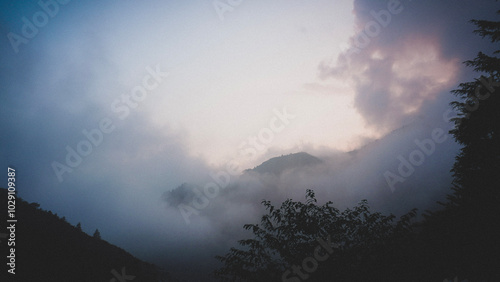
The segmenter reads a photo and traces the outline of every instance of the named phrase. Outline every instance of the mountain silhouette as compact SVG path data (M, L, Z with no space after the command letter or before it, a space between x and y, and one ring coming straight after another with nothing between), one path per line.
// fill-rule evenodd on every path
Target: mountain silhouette
M175 281L166 272L154 265L139 260L124 250L101 239L97 236L93 237L83 232L79 223L76 227L68 223L65 218L41 209L37 203L29 203L17 197L15 201L15 217L18 221L15 225L15 245L8 246L7 238L11 237L5 225L9 225L7 215L7 206L8 193L6 189L0 188L0 205L1 215L0 244L1 262L4 267L0 277L0 281L13 281L26 282L39 281L64 282L133 281L155 281ZM12 252L11 248L15 248L15 275L7 272L8 255Z
M245 172L256 172L261 174L268 173L278 175L285 171L285 170L304 167L319 164L323 162L322 160L309 154L305 152L300 152L298 153L290 154L272 158L266 161L254 168L245 170Z

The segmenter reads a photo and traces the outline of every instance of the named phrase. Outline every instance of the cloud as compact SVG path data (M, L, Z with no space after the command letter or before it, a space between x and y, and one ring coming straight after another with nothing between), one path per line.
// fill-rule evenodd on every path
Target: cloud
M362 116L366 124L385 133L409 123L421 114L426 114L430 104L443 102L443 97L458 84L458 78L462 76L463 69L460 63L471 51L470 46L464 46L463 40L470 37L472 33L459 37L467 27L468 18L463 18L461 9L451 9L452 5L457 5L449 1L434 3L399 1L398 13L390 13L390 1L374 1L356 0L354 4L354 14L356 18L356 32L350 39L348 46L336 59L323 61L319 66L319 74L322 79L346 81L356 91L353 98L355 108ZM465 3L472 11L484 2L480 3Z
M305 189L315 189L320 201L332 200L339 208L350 206L367 197L375 209L401 213L415 206L427 209L449 189L449 172L457 146L448 139L418 170L392 193L384 180L383 172L397 169L399 154L406 156L415 149L414 138L427 138L434 127L447 127L430 117L430 113L441 114L451 96L448 92L461 79L460 61L473 57L481 46L460 14L467 11L471 18L479 18L480 10L489 10L491 1L445 1L405 1L405 8L359 53L347 59L342 55L332 62L324 61L320 68L325 84L314 83L302 85L308 93L339 93L342 97L353 94L353 104L369 125L385 132L406 124L406 128L378 141L359 139L366 148L350 153L332 151L327 140L320 147L285 148L278 142L267 150L259 160L297 151L306 151L324 160L324 164L307 169L290 170L278 175L245 175L232 178L232 184L224 190L187 226L176 205L193 200L192 188L211 182L210 174L219 171L192 154L192 132L167 123L183 114L199 120L200 128L207 131L207 138L194 138L206 148L211 136L223 136L213 143L237 134L195 114L196 109L186 109L184 105L205 100L202 80L213 80L217 87L225 83L238 88L231 75L244 77L250 87L264 85L258 77L246 76L252 69L222 73L218 66L232 61L215 46L231 46L219 29L212 32L192 14L184 20L174 6L191 7L187 4L152 0L159 5L135 4L131 1L103 9L97 5L72 2L15 56L3 55L0 67L0 132L0 155L3 166L14 165L18 173L19 196L67 217L73 225L80 221L88 234L99 228L103 238L143 258L179 272L192 273L193 265L206 272L214 266L213 255L225 253L237 240L250 236L241 227L246 223L257 223L265 212L260 203L265 198L278 206L284 199L304 200ZM123 121L116 117L110 107L111 102L141 82L147 66L172 66L189 59L194 62L183 70L186 75L177 86L170 85L168 79ZM104 117L112 117L117 128L72 172L65 174L63 183L59 182L51 166L52 161L65 162L66 146L75 147L84 137L82 130L95 128ZM222 106L205 111L208 118L214 110L223 119L234 121L235 129L242 126L234 116L224 114L223 108L231 108L233 114L248 108L247 121L256 119L254 103L266 99L248 94L249 100L231 96L235 106ZM370 12L388 8L385 1L356 0L354 10L358 31L374 18ZM261 30L252 28L249 34L241 32L238 25L227 25L246 42L258 42L258 49L264 49L270 41L260 41L253 38ZM207 67L206 77L195 70L203 61L195 60L198 56L219 53ZM7 19L0 27L1 34L21 29L20 18L24 15L18 15L16 24ZM8 40L1 40L0 51L4 54L14 54ZM322 126L330 120L314 120L304 127ZM270 95L274 89L265 89L277 105L282 105L281 97ZM208 3L207 17L219 21ZM193 86L201 88L188 96L185 89ZM258 72L274 85L275 78ZM101 17L88 24L88 18L97 14ZM240 56L261 56L253 51ZM235 22L246 19L233 14ZM173 117L152 114L168 112ZM269 37L282 32L279 27ZM205 54L201 49L212 50Z
M321 66L322 76L348 80L355 90L354 99L354 106L363 117L366 123L385 132L399 127L414 119L422 110L425 103L434 101L438 95L455 85L459 66L459 59L447 59L442 56L437 42L433 39L409 37L411 38L402 38L394 45L390 47L378 46L374 44L362 50L360 54L352 54L349 60L341 60L339 64L332 67Z
M356 93L354 100L354 105L363 116L367 124L383 129L392 129L400 127L420 113L425 103L436 99L440 93L449 89L456 83L456 75L458 68L458 60L445 60L439 53L438 47L431 40L404 38L402 43L389 49L371 48L363 53L364 56L354 57L353 60L359 60L355 66L349 68Z
M408 157L411 152L418 148L414 140L422 140L430 138L432 130L437 126L447 130L450 125L444 122L438 125L427 124L424 120L418 120L378 140L367 143L364 147L352 152L343 152L309 148L311 154L324 160L320 164L304 167L288 169L279 174L267 173L246 173L232 178L232 183L226 188L222 188L217 196L209 199L208 204L190 216L190 224L185 226L183 233L200 232L191 238L197 242L205 242L205 247L197 251L196 255L186 256L182 261L186 264L202 264L205 258L209 258L211 254L223 254L240 239L253 236L242 228L244 223L259 223L261 218L266 212L261 204L261 200L271 200L273 205L278 206L287 199L304 202L306 189L314 189L320 204L332 200L334 206L340 209L351 207L363 199L368 199L370 205L373 210L401 215L416 207L422 212L427 209L433 209L437 207L436 201L445 199L445 195L450 192L451 175L449 171L454 161L454 157L459 146L448 136L445 142L437 145L434 152L426 158L423 164L415 168L415 173L397 185L393 193L384 178L384 171L397 171L399 163L398 156ZM203 195L203 187L207 182L202 181L183 185L171 191L166 191L163 201L168 205L166 209L182 220L182 214L174 207L175 203L189 204L193 195ZM194 193L189 189L199 189L200 193ZM182 230L181 226L176 227ZM176 262L181 265L181 261Z

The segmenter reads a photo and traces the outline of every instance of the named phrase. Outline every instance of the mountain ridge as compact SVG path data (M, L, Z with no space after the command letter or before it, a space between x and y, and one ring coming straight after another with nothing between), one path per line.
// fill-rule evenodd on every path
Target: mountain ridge
M298 152L271 158L257 166L252 169L247 169L243 173L254 172L261 174L268 173L278 175L285 171L285 170L314 165L319 164L324 162L320 159L305 152Z
M174 281L169 274L155 265L139 260L126 251L103 240L97 236L93 237L67 222L65 218L41 209L38 203L29 203L18 197L15 201L17 223L15 223L15 246L8 247L7 242L1 238L0 253L5 254L1 260L3 265L7 265L7 255L11 252L10 248L15 248L15 275L2 271L0 281L14 281L25 282L39 281L64 282L71 281L84 282L132 280L148 282L165 282ZM7 198L8 193L6 189L0 187L0 207L3 211L7 210ZM1 212L0 222L7 222L7 212Z

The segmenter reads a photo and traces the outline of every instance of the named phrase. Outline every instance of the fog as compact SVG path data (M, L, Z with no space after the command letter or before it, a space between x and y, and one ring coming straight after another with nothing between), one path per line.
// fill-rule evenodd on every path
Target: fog
M7 37L1 41L0 88L0 153L2 165L16 167L19 196L65 217L72 225L81 222L83 230L91 235L98 228L103 239L190 281L201 281L218 264L213 256L224 254L241 239L251 236L242 226L247 223L258 223L265 210L260 202L265 199L278 206L287 199L304 200L306 189L314 189L320 204L330 201L339 209L349 208L365 198L373 210L401 215L416 207L420 215L427 209L434 209L450 190L450 170L459 147L447 133L453 126L449 119L455 115L448 104L455 98L449 92L473 76L461 63L475 56L479 50L489 51L488 44L472 33L473 27L468 21L474 18L492 18L493 1L402 1L396 13L390 12L385 1L356 0L349 2L320 1L307 5L299 1L243 2L221 18L210 2L187 3L176 1L116 2L110 1L70 2L60 6L58 12L25 43L13 44ZM271 158L303 151L322 160L321 164L288 169L277 175L244 172ZM35 3L8 1L2 5L0 32L23 35L23 16L32 21L34 13L42 9ZM241 144L270 126L270 120L286 108L294 117L250 156L242 152ZM390 19L385 17L369 35L366 28L388 13L381 13L389 10Z

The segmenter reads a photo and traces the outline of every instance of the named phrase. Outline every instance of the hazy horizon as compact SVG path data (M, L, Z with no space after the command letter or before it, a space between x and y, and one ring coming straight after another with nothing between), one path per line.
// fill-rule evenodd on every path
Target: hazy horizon
M194 264L206 271L216 264L213 256L224 252L245 234L243 224L256 222L264 211L260 202L267 199L279 204L288 198L303 200L306 189L315 189L321 202L332 201L342 209L367 198L375 209L400 214L414 207L431 208L451 190L450 170L459 147L447 133L452 127L449 119L455 115L449 103L456 98L449 92L477 76L462 63L492 49L488 41L475 34L470 19L493 19L499 4L491 0L431 1L272 1L142 1L8 1L0 3L1 58L0 73L1 160L3 167L11 166L17 169L18 195L28 202L38 202L42 208L64 216L74 226L80 221L84 231L90 234L98 227L104 239L172 272L186 272ZM257 166L269 158L305 151L322 160L321 164L287 171L279 175L245 175L241 171ZM208 185L207 207L194 208L185 200L197 193L179 189L169 202L165 195L184 184L202 191ZM398 172L399 165L413 157L416 164L405 176ZM191 206L182 212L179 203Z

